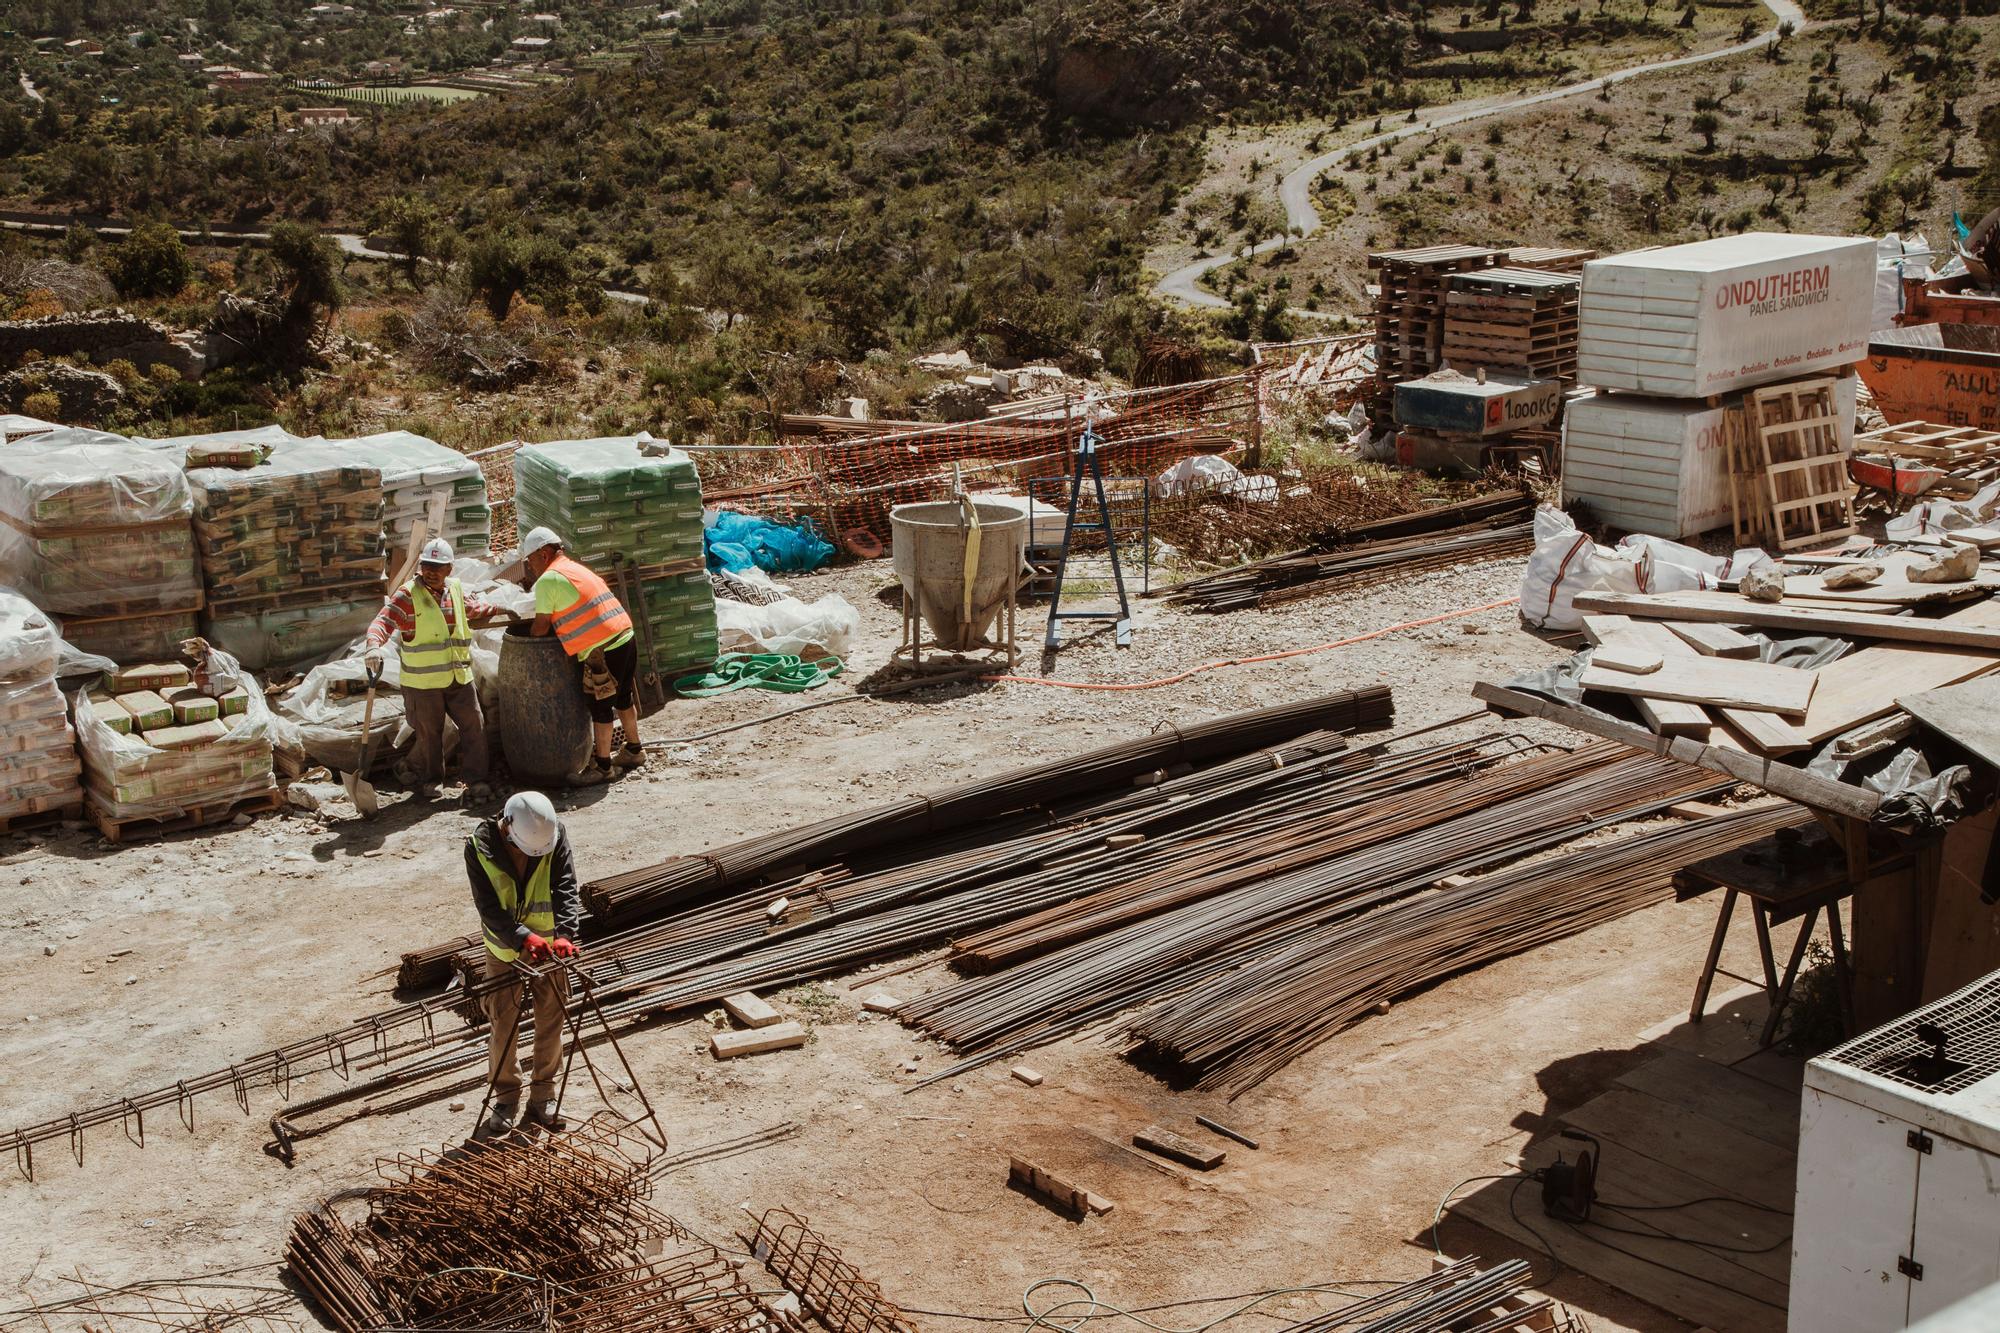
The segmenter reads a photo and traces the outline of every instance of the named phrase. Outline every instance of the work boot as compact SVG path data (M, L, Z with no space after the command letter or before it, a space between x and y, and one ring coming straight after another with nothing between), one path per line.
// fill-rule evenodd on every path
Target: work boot
M609 759L601 759L594 757L588 761L576 772L566 777L567 786L576 787L602 784L610 781L614 775L614 770Z
M476 1128L474 1134L475 1141L484 1141L504 1138L513 1133L516 1125L517 1109L515 1105L495 1103L491 1108L487 1119Z
M556 1103L552 1100L530 1102L523 1123L537 1127L548 1133L561 1133L567 1128L567 1121L556 1113Z
M619 769L635 769L643 767L646 763L646 753L641 745L626 744L614 755L613 762Z

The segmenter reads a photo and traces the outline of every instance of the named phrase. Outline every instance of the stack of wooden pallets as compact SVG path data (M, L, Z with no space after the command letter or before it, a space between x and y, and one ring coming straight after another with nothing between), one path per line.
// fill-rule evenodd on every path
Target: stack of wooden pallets
M1814 378L1751 389L1725 417L1731 461L1733 530L1738 546L1761 545L1779 552L1822 547L1855 533L1854 488L1847 471L1847 456L1840 439L1842 414L1836 402L1833 378Z
M1506 253L1492 248L1461 245L1443 245L1416 249L1376 253L1368 256L1368 266L1379 274L1375 311L1377 371L1383 389L1378 420L1389 421L1394 407L1388 396L1392 384L1428 375L1441 364L1444 316L1450 280L1456 274L1499 266Z
M1477 368L1518 372L1539 379L1575 380L1576 372L1580 277L1511 266L1454 274L1448 280L1441 349L1444 362L1467 373Z
M1506 253L1505 263L1508 267L1580 274L1585 263L1599 256L1595 249L1523 246L1510 249Z

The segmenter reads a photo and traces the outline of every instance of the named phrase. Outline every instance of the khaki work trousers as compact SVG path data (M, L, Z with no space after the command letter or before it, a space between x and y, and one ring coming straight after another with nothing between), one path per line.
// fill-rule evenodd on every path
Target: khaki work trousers
M487 740L474 684L452 684L440 689L414 689L405 687L401 690L405 719L416 736L409 764L420 782L439 783L444 779L444 726L448 716L458 731L460 776L467 785L487 781L489 770Z
M568 981L568 971L556 970L529 982L533 992L534 1037L529 1095L532 1105L553 1099L562 1058ZM516 1057L517 1024L521 1021L522 984L502 985L484 997L484 1006L489 1025L489 1076L495 1105L519 1107L522 1079ZM484 974L488 980L517 974L512 964L497 960L489 951L484 953Z

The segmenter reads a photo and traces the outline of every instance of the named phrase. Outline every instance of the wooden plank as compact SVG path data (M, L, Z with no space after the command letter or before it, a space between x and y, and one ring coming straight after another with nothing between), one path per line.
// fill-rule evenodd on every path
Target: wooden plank
M1773 604L1754 603L1731 593L1706 591L1663 594L1582 593L1574 599L1578 611L1623 614L1641 619L1745 624L1760 628L1790 630L1803 633L1878 639L1895 642L1918 643L2000 652L2000 628L1976 626L1949 618L1936 620L1853 611L1801 610Z
M1808 747L1896 710L1896 697L1955 684L2000 668L2000 656L1945 648L1895 644L1870 644L1820 669L1820 685L1805 717L1795 723L1768 716L1728 713L1724 717L1765 753L1781 754ZM1960 627L2000 628L2000 599L1987 599L1946 615L1939 623Z
M1640 697L1633 698L1636 708L1651 730L1660 735L1707 737L1714 721L1703 707L1689 703ZM1582 616L1584 635L1591 644L1601 646L1619 634L1630 634L1639 642L1667 655L1679 641L1654 624L1620 615Z
M1133 1134L1133 1143L1138 1146L1205 1171L1220 1165L1226 1158L1226 1150L1216 1149L1192 1140L1157 1125L1151 1125Z
M1647 675L1660 671L1665 661L1661 653L1642 644L1629 634L1616 636L1596 648L1591 659L1591 666L1636 675Z
M726 1013L735 1021L746 1028L755 1029L770 1027L782 1021L782 1015L765 1001L753 993L744 992L723 997L721 1002Z
M1864 604L1859 609L1874 605L1910 606L1957 601L1995 591L1997 585L1990 578L1951 583L1913 583L1890 576L1896 571L1885 570L1883 579L1864 587L1827 589L1824 585L1825 575L1816 574L1788 576L1785 580L1786 598L1807 597L1819 602Z
M1643 752L1670 757L1752 785L1816 809L1864 820L1870 819L1881 804L1882 796L1865 788L1823 778L1770 759L1684 737L1660 737L1638 726L1538 696L1487 682L1477 682L1472 695L1501 713L1532 716L1559 722L1578 731L1618 741Z
M1021 1157L1009 1155L1009 1177L1011 1181L1053 1203L1077 1217L1083 1217L1092 1212L1091 1202L1093 1197L1090 1191ZM1111 1206L1106 1200L1101 1211L1109 1211Z
M1620 1152L1639 1155L1698 1178L1713 1193L1727 1194L1771 1207L1790 1210L1795 1192L1795 1152L1725 1126L1678 1103L1626 1088L1615 1087L1563 1116L1564 1122L1617 1145ZM1616 1157L1607 1154L1607 1173Z
M1786 1151L1796 1151L1799 1131L1800 1099L1796 1091L1787 1093L1767 1082L1723 1064L1668 1047L1661 1055L1619 1075L1617 1084L1687 1108L1747 1135Z
M1702 655L1733 659L1758 660L1761 653L1761 645L1756 641L1727 626L1722 625L1682 622L1664 622L1667 629Z
M1922 688L1912 691L1903 676L1890 678L1898 697L1894 702L1926 727L1956 743L1995 768L2000 770L2000 679L1987 678L1942 688Z
M1804 717L1818 679L1813 671L1765 663L1716 658L1689 657L1675 659L1651 674L1639 675L1587 666L1578 679L1583 689L1672 700L1725 708L1777 713L1790 717Z
M1817 744L1861 724L1895 712L1899 692L1933 690L1991 672L2000 665L2000 658L1939 648L1877 644L1863 648L1819 669L1820 685L1803 718L1790 721L1770 715L1723 709L1724 716L1756 746L1767 754L1787 754Z
M807 1032L798 1022L786 1021L769 1027L745 1031L716 1032L711 1038L711 1054L715 1059L722 1060L802 1046L807 1042Z

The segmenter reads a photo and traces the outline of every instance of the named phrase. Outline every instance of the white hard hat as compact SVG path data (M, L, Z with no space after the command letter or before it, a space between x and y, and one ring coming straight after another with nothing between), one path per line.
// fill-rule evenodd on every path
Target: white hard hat
M506 801L502 813L508 838L521 852L533 857L546 856L555 849L560 832L560 825L551 802L546 795L531 790L515 793Z
M544 526L532 529L521 541L520 550L521 557L525 558L542 549L552 547L560 549L563 544L561 538L550 528Z
M420 554L420 564L452 564L455 558L452 548L448 541L442 538L433 538L426 543Z

